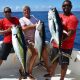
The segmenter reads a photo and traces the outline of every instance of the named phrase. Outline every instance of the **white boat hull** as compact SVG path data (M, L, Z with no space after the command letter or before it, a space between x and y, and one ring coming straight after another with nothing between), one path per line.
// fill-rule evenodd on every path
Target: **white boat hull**
M18 77L19 79L19 75L18 70L20 66L20 61L17 59L15 54L13 53L11 53L8 57L7 61L3 62L3 63L0 67L0 75L1 79L0 80L19 80ZM74 61L78 53L79 55L80 53L80 51L73 50L73 52L71 56L72 56L72 60L71 58L70 63L66 76L67 75L65 78L65 80L74 80L72 79L76 80L80 80L79 76L80 74L80 62L78 59L75 63ZM44 80L46 79L42 76L46 73L47 73L46 69L45 69L42 67L37 67L39 68L34 68L33 70L33 74L36 79L37 80ZM60 66L58 66L56 70L55 76L51 77L51 79L49 80L59 80L60 78ZM28 59L30 59L29 58L31 54L30 53L30 49L28 52ZM50 47L48 43L47 46L47 50L49 51L50 48L48 47ZM37 59L36 63L37 63L40 61ZM28 61L29 63L29 60L26 60ZM25 79L28 80L30 79Z

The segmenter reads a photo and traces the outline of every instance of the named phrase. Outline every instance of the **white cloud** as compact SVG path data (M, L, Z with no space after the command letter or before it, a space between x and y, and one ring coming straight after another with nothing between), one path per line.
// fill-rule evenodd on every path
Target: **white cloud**
M49 7L44 5L38 6L39 5L32 7L32 10L37 11L46 11L50 8Z
M49 5L48 8L51 9L49 8L54 8L54 6Z
M21 7L20 6L16 6L15 9L15 11L20 11L21 9Z

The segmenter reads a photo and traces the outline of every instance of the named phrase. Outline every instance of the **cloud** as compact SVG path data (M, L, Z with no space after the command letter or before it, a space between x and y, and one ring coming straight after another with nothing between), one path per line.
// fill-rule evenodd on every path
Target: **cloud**
M16 6L14 9L16 10L14 11L20 11L21 9L21 7L20 6Z
M49 7L45 5L40 6L36 5L36 6L30 8L34 11L45 11L49 10Z
M53 6L49 5L48 8L53 8Z

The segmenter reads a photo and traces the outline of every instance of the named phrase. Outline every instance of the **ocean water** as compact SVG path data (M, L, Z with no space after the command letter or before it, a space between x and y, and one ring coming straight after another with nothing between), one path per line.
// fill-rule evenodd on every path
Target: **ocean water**
M48 40L49 41L51 36L48 28L48 12L46 11L34 11L30 13L35 16L37 18L43 21L45 25L45 26L46 40ZM76 36L74 44L74 48L80 50L80 11L74 11L73 13L76 15L79 21L79 23L77 29ZM19 18L23 16L23 13L21 12L13 12L12 15L18 17ZM0 12L0 19L4 17L2 12ZM3 36L0 35L0 40L2 40ZM59 13L61 13L60 11Z

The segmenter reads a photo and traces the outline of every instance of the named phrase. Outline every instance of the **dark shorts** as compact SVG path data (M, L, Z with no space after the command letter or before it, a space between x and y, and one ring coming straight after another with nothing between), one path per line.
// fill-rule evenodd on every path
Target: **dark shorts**
M12 44L10 43L3 43L1 48L0 51L1 49L0 54L0 59L5 60L6 60L11 50L12 46Z
M61 49L61 53L60 56L54 61L58 61L60 65L65 64L69 65L69 58L62 55L63 54L65 54L66 56L66 54L71 56L72 50L73 49ZM50 56L51 61L55 58L58 53L58 49L57 48L53 48L52 51L51 58Z

